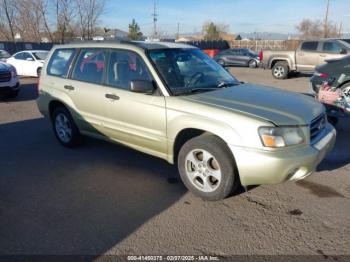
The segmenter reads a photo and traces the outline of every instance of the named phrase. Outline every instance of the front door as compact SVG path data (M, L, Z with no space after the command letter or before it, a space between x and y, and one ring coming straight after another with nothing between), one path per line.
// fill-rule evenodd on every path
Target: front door
M318 50L319 41L308 41L307 42L303 42L300 48L296 51L296 55L295 55L297 70L300 71L312 72L315 68L315 66L319 64L319 57L320 53Z
M166 117L165 98L157 93L151 94L136 93L130 91L130 82L133 80L145 80L152 81L152 77L143 60L139 55L130 51L113 49L110 53L109 64L107 69L106 86L104 89L105 93L106 118L104 122L104 128L109 137L117 141L142 151L156 155L160 157L165 157L167 149L166 144Z

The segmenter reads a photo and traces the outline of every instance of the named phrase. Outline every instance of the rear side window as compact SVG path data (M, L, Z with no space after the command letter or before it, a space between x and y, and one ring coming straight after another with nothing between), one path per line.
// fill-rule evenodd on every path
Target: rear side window
M74 56L75 50L76 49L57 49L53 54L51 57L47 70L47 74L50 75L62 77L67 77L68 69L71 62Z
M106 52L102 49L83 49L79 55L72 75L72 79L91 83L102 84L103 79L103 75L106 61Z
M323 47L323 49L321 49L325 52L334 53L340 53L342 51L342 47L338 44L335 42L324 42Z
M316 51L318 46L318 42L314 41L310 42L304 42L301 47L301 50L306 51Z

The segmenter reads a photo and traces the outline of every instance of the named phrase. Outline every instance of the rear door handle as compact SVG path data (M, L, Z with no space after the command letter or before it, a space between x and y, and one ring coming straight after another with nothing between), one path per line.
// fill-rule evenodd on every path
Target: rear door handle
M115 100L119 100L120 99L119 96L118 96L114 94L105 94L105 97L109 99Z
M69 85L64 85L64 88L68 90L74 90L75 88L73 86Z

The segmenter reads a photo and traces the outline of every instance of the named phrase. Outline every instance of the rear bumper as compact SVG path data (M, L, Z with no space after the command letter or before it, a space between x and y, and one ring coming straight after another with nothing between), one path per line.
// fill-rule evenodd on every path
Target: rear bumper
M318 142L313 145L306 146L301 148L286 148L282 150L268 151L231 146L229 146L235 158L240 177L241 184L245 186L250 185L275 184L291 180L299 180L304 178L311 174L315 171L318 164L323 160L325 156L334 146L336 138L336 130L328 123L326 133Z

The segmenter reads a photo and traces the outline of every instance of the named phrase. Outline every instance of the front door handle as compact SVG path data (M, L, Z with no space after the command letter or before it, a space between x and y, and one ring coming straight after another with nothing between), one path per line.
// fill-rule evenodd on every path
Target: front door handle
M105 94L105 97L109 99L115 100L119 100L120 99L119 96L118 96L114 94Z
M73 86L69 85L64 85L64 88L68 90L74 90L75 88Z

